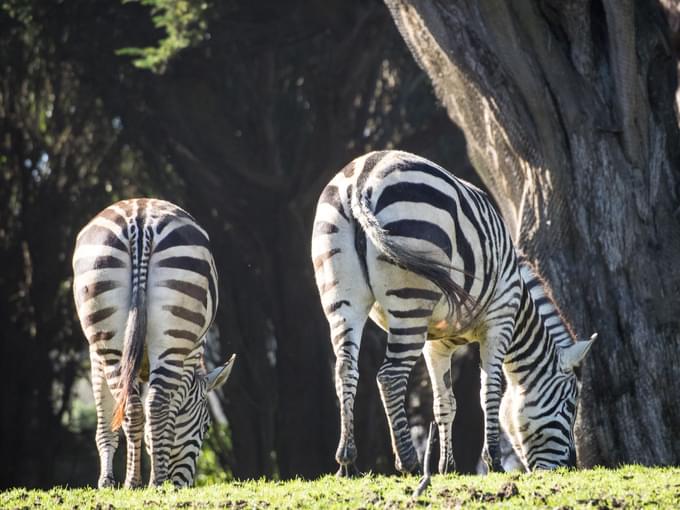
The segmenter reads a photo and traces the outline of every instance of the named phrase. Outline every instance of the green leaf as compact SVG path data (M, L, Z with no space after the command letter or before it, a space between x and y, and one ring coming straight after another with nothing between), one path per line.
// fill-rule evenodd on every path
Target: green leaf
M125 3L137 1L146 6L150 7L150 13L153 25L165 32L165 37L159 40L157 46L141 48L123 48L116 51L117 55L135 57L132 64L139 68L152 70L153 72L160 73L164 72L170 60L185 48L199 44L205 38L207 31L209 8L209 3L204 0L121 0Z

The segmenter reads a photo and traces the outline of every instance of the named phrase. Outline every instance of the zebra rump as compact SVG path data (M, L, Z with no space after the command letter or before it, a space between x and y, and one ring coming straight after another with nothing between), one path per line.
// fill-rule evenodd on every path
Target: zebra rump
M360 224L362 229L378 249L394 264L408 271L418 275L430 281L440 289L447 302L450 316L457 312L459 324L463 327L469 326L474 319L476 300L461 286L451 278L451 271L466 273L462 270L432 257L425 251L419 252L408 249L392 237L388 231L382 227L372 210L370 202L371 198L370 190L365 190L357 185L352 196L351 209L353 218ZM468 312L464 320L463 312Z
M141 487L141 454L143 437L151 460L150 485L158 485L169 479L176 485L192 485L203 438L210 423L207 394L225 382L233 367L234 357L207 374L203 362L206 334L214 319L218 303L217 274L208 235L186 211L167 201L140 198L118 202L101 211L78 234L73 258L75 303L83 331L89 342L93 391L97 413L96 442L100 458L99 487L114 486L113 459L119 440L117 429L122 427L127 443L126 487ZM141 392L145 382L148 388L146 395Z

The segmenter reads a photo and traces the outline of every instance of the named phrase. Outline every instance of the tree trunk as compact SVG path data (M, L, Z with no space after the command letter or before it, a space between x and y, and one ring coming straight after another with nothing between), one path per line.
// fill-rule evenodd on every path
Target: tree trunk
M385 0L416 61L427 72L450 116L464 130L472 162L497 201L519 247L534 259L553 287L555 296L581 337L597 331L600 336L582 371L582 397L576 430L579 460L585 466L631 462L647 464L680 464L680 326L680 262L678 126L674 105L676 77L663 14L656 2L568 0L469 1Z

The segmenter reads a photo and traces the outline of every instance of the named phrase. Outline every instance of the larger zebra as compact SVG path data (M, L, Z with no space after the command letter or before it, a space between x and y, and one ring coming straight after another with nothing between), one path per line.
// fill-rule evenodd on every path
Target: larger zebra
M480 342L482 390L481 399L485 415L484 457L491 470L502 470L499 443L499 411L517 452L528 469L575 465L573 430L578 385L574 371L594 341L575 342L529 264L520 262L507 228L485 193L422 157L399 151L380 151L357 158L336 175L324 189L318 202L312 238L312 258L323 309L330 325L332 342L336 357L335 384L340 405L341 433L336 458L342 475L352 474L357 453L353 435L353 406L358 380L358 358L363 327L368 316L388 332L387 351L376 378L389 423L396 468L403 472L414 472L420 467L410 434L404 404L407 381L414 363L423 352L433 386L434 414L440 436L440 473L453 468L451 432L456 406L451 383L451 356L458 346L474 341ZM502 395L503 371L509 385Z
M112 461L118 442L118 428L122 425L127 442L127 467L125 487L136 487L142 484L140 460L143 433L151 462L150 485L158 485L169 479L176 485L192 485L203 437L210 423L206 394L225 382L233 368L234 357L207 374L203 364L204 335L213 321L218 303L217 276L207 234L186 211L166 201L151 199L131 199L113 204L96 215L78 234L73 260L75 302L83 331L89 343L92 381L97 413L96 442L100 459L99 488L115 485ZM146 402L142 403L140 383L149 380Z

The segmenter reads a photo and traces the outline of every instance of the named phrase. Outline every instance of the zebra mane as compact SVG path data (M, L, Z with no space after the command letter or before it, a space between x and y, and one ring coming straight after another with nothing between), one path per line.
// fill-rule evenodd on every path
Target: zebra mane
M520 273L523 280L526 285L530 295L535 303L549 333L558 345L563 348L572 345L576 339L573 329L571 325L561 312L553 297L551 288L547 282L532 263L522 254L518 253Z

